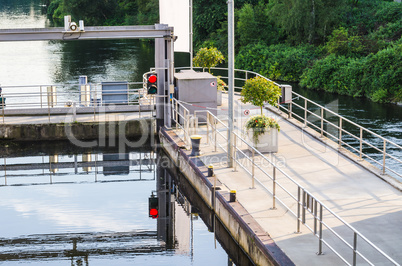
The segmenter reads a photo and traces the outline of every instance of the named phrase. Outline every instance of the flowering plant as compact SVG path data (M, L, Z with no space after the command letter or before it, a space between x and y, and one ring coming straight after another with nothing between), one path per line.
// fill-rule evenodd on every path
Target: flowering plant
M273 129L277 129L279 133L280 127L277 121L273 118L262 115L256 115L249 118L245 125L246 129L248 130L252 129L253 131L253 137L254 143L258 143L258 137L266 131L272 128Z
M247 80L241 92L241 101L244 103L251 103L256 106L260 107L261 114L252 117L246 122L245 126L247 130L253 129L253 137L254 143L258 144L258 137L262 134L267 130L271 128L276 128L279 132L280 127L277 121L273 118L267 117L263 114L263 107L265 102L266 102L273 106L277 106L279 98L281 94L281 90L278 85L260 76L255 77Z
M227 88L227 84L221 79L221 76L217 76L217 90L223 91L227 91L225 89L226 86Z

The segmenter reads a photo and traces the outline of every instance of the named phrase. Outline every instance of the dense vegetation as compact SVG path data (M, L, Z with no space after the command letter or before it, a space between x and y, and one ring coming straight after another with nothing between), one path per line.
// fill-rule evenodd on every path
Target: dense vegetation
M402 3L381 0L235 0L236 44L236 67L256 71L274 80L297 82L306 87L355 96L363 96L379 102L402 102ZM147 24L158 23L158 0L44 0L48 2L48 14L55 19L61 19L66 12L78 20L84 18L86 25ZM193 0L194 10L194 37L195 47L216 47L225 54L227 53L227 1L217 0Z

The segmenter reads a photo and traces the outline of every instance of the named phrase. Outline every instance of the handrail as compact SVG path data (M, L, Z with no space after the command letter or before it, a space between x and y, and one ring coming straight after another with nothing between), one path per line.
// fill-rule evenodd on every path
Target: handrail
M66 84L40 85L6 86L2 86L3 91L1 95L2 99L0 106L0 115L4 124L6 121L4 116L12 115L25 115L24 111L27 110L26 115L42 115L47 114L49 117L49 123L51 115L59 115L69 111L67 107L70 107L73 113L76 114L76 109L84 107L89 112L94 113L94 121L96 113L104 112L106 107L112 111L114 105L118 105L120 109L125 106L138 106L137 110L139 111L139 115L142 116L141 111L144 110L143 106L155 106L154 99L144 99L143 82L124 82L120 83L116 82L112 85L122 84L127 85L127 91L122 92L111 90L107 88L100 89L102 84L100 83L88 83L84 89L78 84L67 84L73 88L78 88L78 90L66 90ZM106 101L102 94L111 97L124 94L125 99L116 100L112 99ZM151 110L153 116L153 108L146 108L146 110Z
M299 99L304 100L304 106L300 105L293 101L282 103L278 107L278 111L282 110L288 113L288 119L296 118L303 123L305 127L309 127L321 134L320 137L331 136L338 144L338 149L346 147L350 151L357 155L361 161L365 159L370 163L374 163L372 165L380 170L382 175L388 173L396 175L398 178L402 178L402 169L394 169L394 166L402 165L402 160L397 158L392 154L386 151L393 149L397 149L398 153L402 153L402 146L368 129L363 127L356 123L317 103L297 93L292 91L292 99ZM244 83L249 77L259 76L269 81L274 82L274 84L281 87L282 85L275 82L267 78L256 72L245 70L235 69L235 84L234 88L241 91L242 87L238 83ZM367 134L375 138L381 142L382 146L380 149L363 138ZM359 131L359 136L354 135L346 130L344 126L345 123L352 125ZM327 113L333 117L337 117L339 126L325 119ZM364 152L365 147L371 148L379 152L373 156ZM338 137L333 135L324 128L330 126L337 130ZM308 115L314 116L321 125L318 126L308 120ZM308 109L309 104L321 111L319 116ZM354 146L343 134L351 137L358 142L358 147ZM210 71L228 71L227 68L212 67ZM299 115L293 107L297 107L304 115ZM206 71L206 68L195 67L192 69ZM189 67L182 67L175 70L189 69ZM225 80L228 77L222 76L221 78ZM288 105L287 109L284 105ZM238 77L242 75L243 77Z
M319 245L318 254L322 254L322 244L324 244L330 249L343 261L348 265L357 265L357 257L361 258L369 264L374 265L371 261L358 250L357 245L358 239L367 243L376 252L381 255L394 265L400 265L380 249L352 226L344 220L297 182L277 165L257 150L246 140L241 137L238 132L232 132L234 140L232 157L234 162L234 171L238 165L243 168L252 178L252 188L255 187L255 181L259 183L262 188L272 195L272 208L275 209L276 200L285 208L296 217L297 225L297 232L300 232L300 224L305 225L319 240ZM209 111L207 111L207 139L211 141L215 147L219 146L222 150L226 152L226 148L218 143L217 135L218 131L217 125L219 124L224 130L228 131L228 126ZM341 255L336 248L324 239L323 232L323 226L336 237L352 251L352 263L349 263L347 258ZM351 244L328 224L324 221L324 211L329 215L336 219L350 230L353 236L353 243ZM297 211L293 210L290 204L286 204L285 200L280 199L276 191L279 187L292 199L297 202ZM297 195L295 195L280 182L276 178L279 172L289 181L297 187ZM274 168L272 174L268 173L259 165L254 161L257 155ZM268 188L255 174L256 168L265 176L269 178L272 182L272 189ZM252 170L247 169L247 164L241 162L236 153L242 154L247 161L251 163ZM251 158L240 148L242 144L246 144L247 149L251 150ZM313 226L308 226L306 214L311 214L314 224ZM228 140L224 134L218 134L226 144ZM242 141L240 145L236 144L238 140ZM325 217L328 221L332 217ZM213 129L210 133L209 127Z
M183 133L184 138L183 139L186 144L187 145L191 145L190 135L191 133L190 131L191 123L194 122L193 117L190 113L190 111L183 105L181 101L177 100L176 98L172 98L172 110L171 114L172 120L175 124L177 129L181 129Z
M314 102L295 92L292 92L292 98L297 97L304 101L304 106L298 104L294 102L288 103L289 107L280 105L280 109L287 111L290 118L295 118L305 125L320 133L320 137L328 136L335 140L338 144L338 150L346 146L348 150L358 155L360 160L365 158L374 163L374 166L379 165L380 174L386 174L386 171L390 172L401 178L402 174L387 165L386 160L395 162L395 164L402 164L402 161L386 151L389 144L394 149L398 149L402 153L402 146L395 143L370 130L365 128L325 107ZM363 144L380 153L378 156L381 156L382 162L380 162L373 157L363 151ZM380 148L370 143L362 137L368 134L381 142L383 148ZM359 132L359 137L344 128L345 123L354 126ZM350 140L344 140L343 133L360 143L358 149L352 145ZM320 126L318 126L308 120L308 114L312 115L319 119ZM321 115L320 116L308 110L308 104L312 105L320 111ZM339 136L332 135L329 131L324 129L325 125L330 126L335 129ZM330 116L337 119L337 124L331 122L324 118L329 116L325 114L330 114ZM296 113L294 107L298 107L300 111L304 113L304 117Z

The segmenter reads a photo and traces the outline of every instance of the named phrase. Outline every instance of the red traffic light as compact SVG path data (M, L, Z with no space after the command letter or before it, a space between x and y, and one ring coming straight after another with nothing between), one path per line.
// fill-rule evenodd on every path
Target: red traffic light
M157 76L156 75L152 75L148 77L148 82L151 83L155 83L157 80Z
M158 209L152 208L149 210L149 216L153 218L154 219L158 218L159 214L158 216Z

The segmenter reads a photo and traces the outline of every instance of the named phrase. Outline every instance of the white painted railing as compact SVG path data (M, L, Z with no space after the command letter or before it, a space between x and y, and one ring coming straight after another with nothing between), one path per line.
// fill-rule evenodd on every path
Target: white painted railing
M327 246L336 255L347 265L356 265L361 262L374 266L373 258L377 260L379 256L383 257L387 262L396 265L401 265L394 260L369 240L362 234L339 216L318 199L311 193L297 182L274 162L254 148L250 142L243 138L241 132L233 132L233 152L232 156L234 163L233 168L241 167L251 178L251 188L255 187L256 182L267 192L272 196L272 209L276 209L276 202L278 202L296 218L296 233L299 233L302 224L318 238L318 250L317 254L323 254L323 245ZM214 146L215 151L219 148L226 153L228 140L228 125L215 116L211 112L207 111L207 123L206 127L207 143ZM197 129L197 134L200 134L200 129ZM360 247L365 246L364 250ZM268 177L270 182L266 181Z
M297 101L293 100L289 102L280 103L278 111L282 111L287 113L289 119L296 119L302 123L305 127L309 127L315 130L322 137L326 137L331 139L337 143L339 149L345 148L357 155L360 160L366 160L378 169L383 174L391 174L402 180L402 146L390 140L385 138L366 128L340 115L329 109L306 98L299 94L292 91L292 99L300 99ZM257 76L268 79L258 73L251 71L235 69L235 85L234 87L236 91L241 91L242 87L247 79ZM217 76L221 76L222 80L227 81L227 68L211 68L211 71ZM196 70L206 71L207 69L193 67ZM177 71L189 68L176 68ZM329 121L329 117L337 122ZM274 82L277 86L282 85ZM354 134L351 131L359 132Z
M6 115L16 115L48 115L50 121L50 116L64 114L74 112L79 109L83 113L94 113L94 114L116 110L117 111L123 111L128 108L138 111L141 117L141 111L151 111L153 116L153 114L155 104L154 97L146 97L143 82L126 82L120 84L128 87L126 91L116 91L102 88L102 84L86 84L84 89L79 84L61 84L39 85L15 86L2 86L2 92L0 96L2 100L0 103L0 115L4 124ZM112 85L119 85L117 82ZM114 98L117 96L121 98Z

